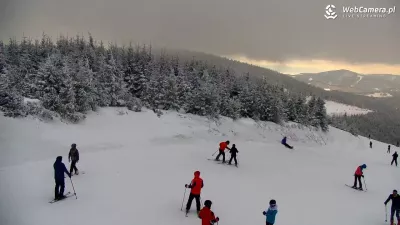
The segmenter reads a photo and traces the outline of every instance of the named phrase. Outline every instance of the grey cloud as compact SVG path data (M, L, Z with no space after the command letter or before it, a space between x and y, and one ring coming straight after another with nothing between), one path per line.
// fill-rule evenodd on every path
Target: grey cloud
M93 33L94 38L121 43L136 42L168 47L195 50L222 55L240 54L255 59L278 61L293 59L321 59L342 60L354 63L364 63L377 62L394 64L400 62L400 2L393 0L305 0L299 1L289 0L162 0L42 0L0 0L0 39L6 39L12 36L20 37L23 33L28 36L40 38L42 31L55 37L61 33L71 35ZM338 8L344 5L362 5L368 7L388 7L397 6L397 12L386 18L352 19L337 18L336 20L326 20L324 16L325 8L327 4L334 4Z

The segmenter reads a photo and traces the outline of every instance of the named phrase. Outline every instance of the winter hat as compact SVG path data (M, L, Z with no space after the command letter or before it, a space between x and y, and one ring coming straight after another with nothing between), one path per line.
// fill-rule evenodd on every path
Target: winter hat
M225 142L228 144L231 142L228 140Z
M200 171L195 171L194 174L194 176L200 176Z
M204 203L205 206L209 208L211 207L212 203L210 200L206 200Z
M76 147L76 144L74 142L71 146L72 148Z
M269 203L271 206L275 206L276 204L276 200L272 199L272 201L271 199Z
M395 189L392 191L397 193L397 190Z
M57 156L56 161L61 162L62 160L62 156Z

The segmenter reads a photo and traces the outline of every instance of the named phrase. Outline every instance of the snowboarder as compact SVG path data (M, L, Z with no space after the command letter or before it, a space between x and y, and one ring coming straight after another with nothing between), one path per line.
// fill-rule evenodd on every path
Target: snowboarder
M393 165L394 161L397 168L397 161L398 155L396 150L395 152L392 156L393 158L391 162L391 165Z
M265 211L263 211L263 215L267 216L266 217L266 225L273 225L275 223L275 219L277 212L278 214L277 204L276 206L276 201L272 199L273 200L270 200L268 209Z
M186 189L187 188L191 188L191 193L190 193L186 207L186 215L189 211L193 200L194 198L196 201L197 214L200 210L200 198L201 190L204 186L203 180L204 179L200 178L200 171L195 171L194 173L194 177L190 184L189 185L185 184Z
M64 173L66 173L70 178L71 176L71 175L68 171L65 165L62 161L62 156L58 156L56 159L55 163L53 165L54 170L55 186L55 200L60 200L66 197L64 195L65 184Z
M204 203L204 206L198 214L198 216L202 221L201 225L211 225L218 222L219 221L219 217L215 217L215 216L212 210L211 212L211 207L212 203L210 200L206 200Z
M75 143L71 145L71 148L68 156L69 160L70 163L71 161L70 170L70 171L71 176L74 169L75 171L75 175L78 175L79 173L78 168L77 170L76 164L79 160L79 152L77 148Z
M389 144L388 147L387 153L391 154L390 153L390 150L391 146Z
M282 144L288 148L293 149L293 146L288 145L287 142L287 137L286 136L282 139L281 144Z
M355 177L354 182L354 186L353 184L352 188L357 189L357 188L357 179L360 187L358 188L359 190L363 190L361 181L361 177L364 177L363 173L363 169L366 169L367 168L366 164L364 164L358 167L357 168L354 175Z
M390 224L393 225L394 223L394 214L396 214L396 217L399 225L400 221L400 195L397 194L397 190L393 190L393 193L389 195L389 196L385 202L384 201L385 207L389 201L392 200L391 213L390 220Z
M225 151L224 153L225 149L231 150L230 149L228 146L230 142L229 141L229 140L225 142L222 142L218 145L220 146L219 149L219 153L216 158L216 159L214 160L219 161L219 158L222 154L223 158L223 163L225 163Z
M370 148L372 148L372 141L370 141Z
M231 164L232 163L232 159L234 159L236 167L238 163L237 162L236 155L239 151L237 149L235 144L233 144L230 150L231 156L231 157L228 164Z

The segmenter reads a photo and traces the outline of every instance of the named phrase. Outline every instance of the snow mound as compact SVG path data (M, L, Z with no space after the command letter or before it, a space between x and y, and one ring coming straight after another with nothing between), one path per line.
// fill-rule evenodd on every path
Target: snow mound
M322 220L324 225L373 225L383 223L384 211L382 203L391 191L400 185L399 171L389 165L391 156L386 153L386 144L374 142L374 150L368 147L369 139L354 136L334 128L326 134L291 123L281 126L271 123L242 119L234 121L226 117L217 122L197 116L166 112L160 118L151 111L119 113L118 109L108 108L92 114L81 124L71 125L59 122L46 123L27 118L19 119L0 117L0 186L0 225L53 225L56 220L58 225L85 224L107 225L111 224L180 225L200 225L200 221L193 211L186 218L180 209L184 195L184 185L192 179L194 171L200 170L205 183L202 193L202 201L209 199L213 201L212 209L220 219L220 224L238 225L251 224L265 224L265 218L262 214L271 198L276 199L279 208L275 224L320 225ZM77 166L84 174L72 177L78 200L73 197L54 204L47 203L53 198L54 185L52 164L59 154L68 167L67 156L71 143L76 143L80 153L80 160ZM237 145L239 167L218 164L206 159L215 157L219 142L228 140ZM365 162L368 166L365 174L368 192L358 192L343 185L352 184L355 168ZM279 143L283 136L288 136L288 143L294 145L293 151L284 147ZM66 178L66 191L73 192L71 182ZM186 191L184 205L189 196Z

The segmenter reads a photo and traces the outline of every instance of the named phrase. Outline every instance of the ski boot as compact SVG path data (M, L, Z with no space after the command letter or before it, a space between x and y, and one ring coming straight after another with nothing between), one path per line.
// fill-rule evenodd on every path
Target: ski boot
M79 171L77 169L75 172L75 175L79 175Z

